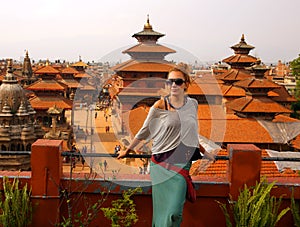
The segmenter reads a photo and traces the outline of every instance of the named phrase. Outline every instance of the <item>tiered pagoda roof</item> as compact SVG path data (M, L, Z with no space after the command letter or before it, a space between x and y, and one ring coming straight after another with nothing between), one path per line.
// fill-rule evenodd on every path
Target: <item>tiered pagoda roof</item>
M67 87L67 86L54 80L39 80L34 83L26 87L27 90L34 91L65 91Z
M223 73L216 76L216 80L217 79L224 81L224 83L229 84L231 84L237 81L243 80L249 78L254 78L249 73L244 70L240 69L231 69Z
M250 49L251 51L254 47L250 45L247 44L245 40L244 34L243 34L239 43L231 47L234 51L234 55L224 59L222 61L228 64L233 68L239 69L251 66L253 63L257 62L257 58L253 57L254 56L249 55Z
M147 18L147 22L144 26L144 27L143 31L137 33L132 36L138 40L139 44L136 45L128 49L123 51L123 53L128 54L130 55L132 59L142 61L162 61L166 55L171 53L175 53L176 51L163 45L157 44L158 39L165 35L160 33L153 30L152 26L149 21L149 15Z
M169 63L165 61L161 62L141 62L134 60L130 60L112 67L112 70L126 72L167 72L174 66Z
M227 107L237 112L237 113L241 113L245 114L250 117L252 116L249 114L255 114L253 115L260 114L269 113L275 115L281 113L290 113L292 112L288 109L266 97L261 97L258 99L254 98L250 96L246 96L246 97L239 98L227 103Z
M37 110L42 110L46 111L54 106L55 106L58 108L60 108L66 110L71 110L73 106L73 102L72 101L61 96L47 95L43 95L45 96L36 96L30 99L30 102L33 108Z
M46 65L42 67L37 69L37 70L34 71L35 74L40 75L46 74L51 75L55 75L60 73L61 72L50 65Z

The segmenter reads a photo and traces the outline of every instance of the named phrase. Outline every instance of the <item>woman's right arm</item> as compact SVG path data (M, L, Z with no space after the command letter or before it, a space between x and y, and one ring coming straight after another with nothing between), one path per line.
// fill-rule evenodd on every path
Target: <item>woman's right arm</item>
M140 143L142 139L137 139L136 137L144 138L144 139L150 135L149 126L150 123L154 116L154 111L155 110L151 109L146 118L142 127L129 145L125 150L120 151L118 157L117 155L117 159L123 158L131 151ZM153 106L155 108L163 109L164 107L164 103L163 99L159 99L161 100L156 101Z
M141 141L136 138L134 138L127 148L124 150L120 150L120 152L118 154L117 159L124 158L125 158L127 154L131 151L133 151L133 150Z

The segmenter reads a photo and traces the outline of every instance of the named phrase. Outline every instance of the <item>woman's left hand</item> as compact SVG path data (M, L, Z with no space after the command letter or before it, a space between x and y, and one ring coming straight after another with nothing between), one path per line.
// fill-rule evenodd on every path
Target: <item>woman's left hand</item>
M215 162L217 160L215 159L217 152L218 154L219 149L216 149L210 152L205 151L204 156L204 157L202 158L207 159L211 161Z

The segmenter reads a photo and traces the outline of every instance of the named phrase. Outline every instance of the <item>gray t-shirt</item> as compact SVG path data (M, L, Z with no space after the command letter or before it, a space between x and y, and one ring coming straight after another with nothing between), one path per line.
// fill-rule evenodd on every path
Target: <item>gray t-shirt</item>
M187 97L187 102L179 109L175 111L172 111L156 108L152 106L149 111L148 115L142 127L136 135L135 137L140 140L152 140L152 154L164 153L173 149L177 147L181 141L187 146L198 147L198 127L197 114L198 104L196 100L189 97Z

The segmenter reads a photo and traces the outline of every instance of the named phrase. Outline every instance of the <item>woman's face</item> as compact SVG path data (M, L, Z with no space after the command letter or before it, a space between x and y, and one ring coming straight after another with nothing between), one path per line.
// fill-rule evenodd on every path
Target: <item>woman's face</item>
M171 95L183 95L185 90L187 87L183 73L179 71L173 71L169 73L168 78L166 81L166 86L169 91Z

